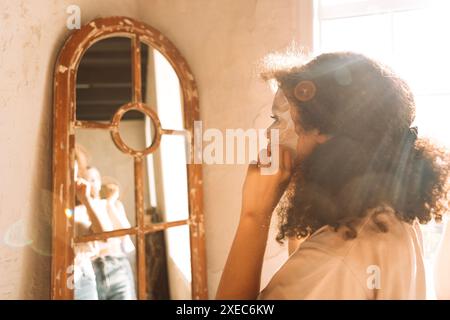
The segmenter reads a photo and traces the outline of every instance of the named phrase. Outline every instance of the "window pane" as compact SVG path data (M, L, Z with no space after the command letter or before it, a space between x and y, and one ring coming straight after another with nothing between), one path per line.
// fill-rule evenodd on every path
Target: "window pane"
M417 106L416 113L416 124L419 128L419 132L420 136L428 137L433 139L449 148L450 148L450 129L448 125L448 120L450 117L450 94L448 95L424 96L417 96L416 99Z
M430 4L431 0L318 0L319 12L319 17L322 19L334 19L355 16L371 15L397 11L405 11L424 7Z
M450 46L447 39L450 28L450 21L446 12L442 13L435 9L428 9L396 13L393 17L394 59L394 64L397 72L407 81L416 93L435 93L450 92L450 83L447 79L447 76L450 72Z
M386 62L390 59L392 50L391 41L391 21L389 15L388 14L378 15L339 19L322 21L321 26L321 43L320 52L341 51L354 51L367 54L372 57Z

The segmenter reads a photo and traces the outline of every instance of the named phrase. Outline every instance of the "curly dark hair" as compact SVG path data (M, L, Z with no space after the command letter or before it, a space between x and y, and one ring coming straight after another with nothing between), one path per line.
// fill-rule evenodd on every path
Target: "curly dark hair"
M369 210L385 206L392 208L399 219L411 223L416 219L423 224L435 218L438 222L449 207L449 157L447 152L430 141L417 137L417 132L410 128L415 116L415 101L409 86L389 68L363 55L351 52L323 53L309 62L287 67L270 66L262 75L267 80L275 80L290 102L299 112L298 124L306 131L315 129L331 137L328 141L316 147L311 154L299 164L298 173L293 176L296 181L294 195L287 210L279 210L280 226L277 240L281 241L287 237L306 237L326 224L336 228L347 227L346 236L352 238L358 236L353 223L365 216ZM294 89L302 81L311 81L316 89L313 97L307 101L300 101ZM381 231L386 232L387 228L375 220Z

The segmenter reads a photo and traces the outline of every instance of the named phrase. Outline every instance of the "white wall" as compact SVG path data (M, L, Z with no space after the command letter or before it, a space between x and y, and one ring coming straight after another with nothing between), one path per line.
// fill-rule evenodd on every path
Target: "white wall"
M50 223L51 219L51 158L52 72L57 52L70 31L65 28L66 9L69 4L78 4L81 8L82 24L98 16L125 15L139 19L155 27L171 39L188 61L199 86L201 115L205 128L247 128L267 125L272 94L268 87L255 75L255 63L268 52L286 47L293 40L298 40L299 0L223 0L219 1L199 0L144 0L50 1L0 0L0 139L3 155L0 159L0 241L0 299L49 298L50 260L49 256L51 241ZM214 296L238 220L240 204L240 190L245 170L244 166L217 166L204 167L204 190L209 288L210 296ZM285 251L272 241L269 245L263 276L263 285L285 257Z

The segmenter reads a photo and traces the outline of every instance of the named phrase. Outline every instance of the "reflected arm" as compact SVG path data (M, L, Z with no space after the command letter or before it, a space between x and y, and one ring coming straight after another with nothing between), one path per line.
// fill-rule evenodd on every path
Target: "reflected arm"
M86 211L88 215L91 222L91 228L94 233L98 233L107 231L111 231L103 224L102 225L101 219L98 218L98 215L93 207L91 199L90 200L89 198L82 202L85 207L86 207Z
M108 209L109 207L108 213L110 214L110 218L112 221L115 229L126 229L131 227L131 225L128 219L126 214L125 209L121 201L118 200L114 203L108 203Z
M98 233L108 231L110 231L106 224L107 222L99 218L99 215L94 208L92 196L91 198L90 193L90 188L88 182L83 179L79 178L76 181L76 193L77 197L81 203L85 208L91 223L91 228L94 233Z

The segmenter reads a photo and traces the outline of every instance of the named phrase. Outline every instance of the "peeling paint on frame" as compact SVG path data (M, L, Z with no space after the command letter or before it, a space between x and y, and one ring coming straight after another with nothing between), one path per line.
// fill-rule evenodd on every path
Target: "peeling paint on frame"
M52 284L51 299L73 299L73 291L66 286L68 276L66 272L68 266L72 264L74 256L73 249L74 238L73 231L73 217L67 218L63 211L67 208L74 210L74 190L71 173L73 169L70 161L74 145L73 128L83 126L83 122L77 122L75 115L75 88L76 74L81 58L88 48L98 41L115 36L125 36L158 49L171 64L179 78L183 97L185 128L193 138L193 122L199 119L198 95L195 80L184 58L173 44L157 30L145 24L128 17L110 17L95 19L70 35L61 50L55 65L54 86L53 157L53 235ZM190 218L185 221L157 224L144 227L142 223L142 176L142 157L146 152L128 150L135 159L135 176L137 177L136 200L137 206L138 230L130 229L130 233L136 231L138 238L142 240L146 232L155 232L179 224L189 224L190 232L192 279L192 299L207 299L205 234L204 229L203 212L202 169L200 164L187 164ZM138 272L139 283L145 278L145 272ZM146 298L142 293L144 286L139 287L140 298ZM139 109L141 101L133 101L134 106ZM112 124L106 128L114 132L116 126ZM144 249L138 245L138 251L143 253ZM137 67L134 67L134 75L138 74ZM142 257L139 265L144 267ZM162 135L171 133L163 130ZM113 237L114 231L108 235Z

